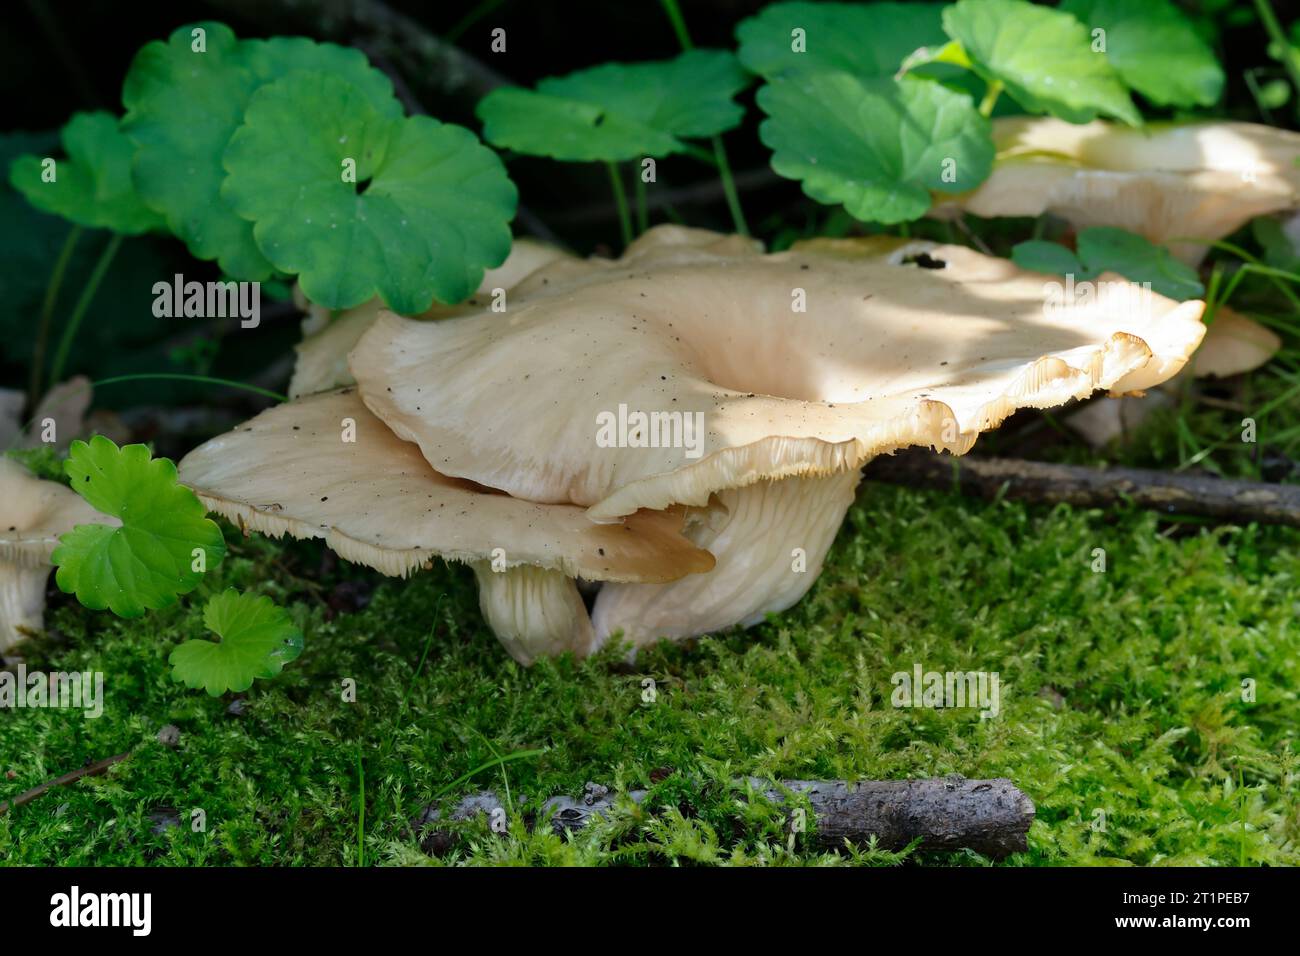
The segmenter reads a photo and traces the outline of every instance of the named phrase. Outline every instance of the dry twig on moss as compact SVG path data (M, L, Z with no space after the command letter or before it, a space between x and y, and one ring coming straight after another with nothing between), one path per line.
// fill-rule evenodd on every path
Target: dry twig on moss
M999 496L1039 503L1065 502L1080 507L1110 507L1127 502L1162 512L1213 517L1239 524L1256 522L1300 527L1300 486L1224 479L1206 475L1120 467L1101 468L1054 464L1014 459L942 456L928 451L912 450L893 456L879 456L865 467L866 479L916 487L951 490L991 499Z
M970 780L958 776L892 781L820 781L786 780L774 788L753 777L746 781L751 789L777 804L787 803L787 792L806 800L814 819L806 821L818 847L840 849L847 843L865 845L874 836L879 849L900 850L917 840L921 849L951 851L968 848L996 860L1027 849L1026 834L1036 812L1033 802L1008 779ZM546 801L540 815L557 834L581 829L610 812L618 796L605 787L588 782L581 797L556 796ZM425 852L444 853L452 846L454 834L435 825L444 815L435 806L426 807L415 823ZM504 820L504 804L493 791L484 791L462 799L445 818L465 821L481 814ZM626 796L638 805L646 798L647 790L632 790Z

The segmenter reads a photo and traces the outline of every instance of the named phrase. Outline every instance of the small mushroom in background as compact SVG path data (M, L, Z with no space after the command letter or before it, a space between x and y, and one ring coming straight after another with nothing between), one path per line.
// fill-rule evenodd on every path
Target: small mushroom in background
M47 579L52 568L50 557L57 545L59 537L77 525L92 523L118 525L119 521L97 511L78 495L62 484L37 478L14 459L0 457L0 654L5 653L25 637L42 629Z
M1124 436L1132 435L1156 412L1174 405L1176 399L1161 387L1139 396L1102 396L1087 402L1064 418L1065 426L1082 438L1092 448L1101 449Z
M1282 347L1282 340L1276 333L1259 323L1225 306L1218 306L1207 328L1207 334L1193 357L1192 374L1196 377L1224 378L1255 370L1270 361Z
M1252 371L1266 364L1281 349L1282 341L1272 330L1226 306L1218 306L1207 326L1206 334L1187 368L1142 397L1121 396L1090 401L1066 417L1065 424L1095 448L1102 448L1124 435L1133 433L1156 411L1174 404L1174 394L1181 389L1186 378L1226 378Z
M936 197L935 215L942 218L966 211L982 217L1059 215L1078 229L1096 226L1121 227L1168 246L1175 256L1193 267L1200 262L1211 242L1229 235L1256 216L1300 206L1300 169L1294 164L1300 153L1300 133L1263 125L1225 121L1154 123L1139 129L1100 120L1078 125L1053 118L1010 117L993 121L997 158L991 177L970 193ZM1202 242L1173 242L1192 237Z
M26 404L26 394L18 390L0 388L0 452L11 449L30 448L44 444L57 449L66 449L72 441L93 431L86 416L94 394L89 378L78 375L50 388L41 399L31 416L25 434L23 430L22 412ZM46 426L51 421L56 426L49 437L46 433Z
M210 509L246 529L271 535L321 539L342 557L392 576L407 576L438 558L470 564L478 578L483 615L512 656L521 663L570 650L582 656L595 646L589 615L573 580L578 577L598 581L660 581L711 569L714 559L680 534L683 513L666 511L632 515L622 524L594 525L577 506L536 504L434 472L415 446L402 441L366 409L352 388L274 406L229 433L214 438L182 458L178 476Z
M287 394L293 398L355 384L347 368L347 355L385 307L377 297L357 307L342 311L331 319L331 310L311 303L295 285L294 296L298 308L308 313L302 322L303 340L295 347L297 358ZM486 271L475 296L455 306L437 304L416 318L427 321L480 312L490 308L493 290L502 289L508 292L533 272L560 259L577 259L559 248L522 237L514 241L510 254L501 266Z
M502 323L469 316L424 324L384 312L351 352L350 365L365 404L401 438L415 443L439 472L554 506L582 505L594 522L612 522L650 510L689 508L686 535L718 560L714 570L662 583L606 583L592 610L596 646L619 632L635 646L755 622L794 603L808 590L853 498L862 465L876 455L919 444L960 454L1019 407L1047 408L1105 389L1121 394L1151 387L1181 370L1204 334L1201 301L1178 304L1154 294L1116 303L1099 296L1055 311L1046 304L1045 277L960 247L918 242L822 243L767 256L718 236L685 234L675 250L656 228L643 239L642 254L596 270L538 271L526 284L548 284L546 295L528 299Z
M22 412L26 405L26 393L16 389L0 389L0 450L16 447L22 433Z

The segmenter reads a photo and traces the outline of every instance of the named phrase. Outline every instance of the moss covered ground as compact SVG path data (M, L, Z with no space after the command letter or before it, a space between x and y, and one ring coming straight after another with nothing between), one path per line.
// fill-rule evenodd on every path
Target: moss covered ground
M975 854L821 852L783 832L777 809L747 800L727 782L740 775L780 778L897 778L946 774L1011 777L1038 805L1027 850L1004 865L1300 863L1297 729L1300 725L1300 532L1162 522L1147 512L1052 509L865 484L818 583L798 606L751 630L650 650L630 667L612 652L584 662L563 659L524 669L507 658L481 622L470 572L443 566L402 583L334 562L312 543L277 545L228 532L233 552L204 588L249 587L288 605L306 633L306 652L277 679L257 683L235 706L171 682L165 658L179 640L202 635L200 591L172 610L125 622L52 595L48 635L23 645L28 669L103 671L106 709L98 720L65 710L0 710L0 801L99 758L132 751L105 774L59 788L0 816L0 861L24 864L202 864L551 863L984 864ZM894 709L890 676L920 663L925 670L992 670L1001 676L1001 712L983 721L975 710ZM540 796L579 792L588 779L619 789L652 786L650 799L569 840L526 833L521 823ZM427 803L483 788L507 794L516 819L504 836L469 822L450 854L424 854L409 823ZM156 740L168 723L181 730L174 748ZM1106 571L1094 571L1096 547L1106 550ZM190 826L195 808L206 815L205 830ZM654 702L643 700L646 677L655 680ZM355 702L345 701L344 681L355 681Z

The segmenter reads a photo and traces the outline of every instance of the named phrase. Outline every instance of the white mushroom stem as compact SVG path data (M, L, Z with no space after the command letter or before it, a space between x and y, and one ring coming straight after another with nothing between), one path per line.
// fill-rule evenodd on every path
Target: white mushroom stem
M695 544L713 553L717 562L713 571L661 584L606 584L598 595L592 616L598 647L618 632L636 648L663 638L677 639L720 630L738 624L747 628L762 621L767 614L783 611L798 601L817 579L827 552L853 499L862 472L856 468L823 476L767 480L717 493L718 506L707 510L703 520L685 531Z
M591 621L574 579L558 571L531 566L521 566L493 572L490 561L480 561L471 564L479 583L480 607L485 619L509 654L521 664L530 665L539 657L556 656L571 650L578 657L586 656L596 647Z
M41 631L47 578L52 568L50 558L62 535L77 525L95 523L119 525L118 519L101 514L70 489L59 483L36 478L15 460L0 455L0 655L31 633Z
M0 654L3 654L25 637L42 629L46 582L50 571L49 565L27 566L11 561L0 560Z

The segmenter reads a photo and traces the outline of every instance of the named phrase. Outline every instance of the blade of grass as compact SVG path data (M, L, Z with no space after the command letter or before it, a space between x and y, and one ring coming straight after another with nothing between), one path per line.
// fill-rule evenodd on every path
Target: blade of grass
M153 380L178 380L219 385L243 390L282 402L290 400L286 395L238 381L216 377L181 373L137 373L112 377L92 382L89 387L96 387L134 381Z
M402 721L407 711L411 695L431 649L437 628L437 623L446 595L445 591L437 599L433 613L434 623L430 628L423 650L403 696L401 704L399 708L394 731L389 740L385 755L391 752Z
M358 866L363 868L365 864L364 849L365 803L365 782L364 761L358 746L357 761L357 767L359 784L358 803L357 841Z
M681 143L681 153L706 165L716 169L718 165L716 154L690 143Z
M478 766L457 778L435 792L428 802L432 803L479 774L485 771L516 760L532 758L546 753L546 748L540 748L524 751L516 751L494 759Z
M53 313L64 277L76 244L82 232L82 227L74 225L70 230L53 269L44 295L34 349L29 384L29 405L34 408L42 394L42 380Z
M717 164L725 198L737 232L742 235L749 235L749 231L745 220L729 162L721 136L716 135L711 138L714 156ZM661 0L661 4L683 51L693 50L693 43L677 0Z
M669 20L680 46L685 50L693 49L693 44L679 6L676 0L661 0L661 4Z
M632 243L633 236L626 192L618 166L613 162L606 162L606 164L617 209L624 248Z
M503 4L506 0L482 0L442 36L445 41L452 44L456 43L464 33L483 18Z
M485 745L495 758L500 759L502 755L489 738L476 728L466 723L459 723L462 727L478 737ZM513 806L508 776L503 763L500 767L505 799L504 805L508 812L513 812Z
M1277 125L1270 111L1264 102L1263 92L1259 86L1256 78L1259 68L1244 70L1241 74L1251 94L1264 122L1269 125Z
M746 222L721 136L713 136L712 142L722 184L725 198L737 232L742 235L749 235L748 227Z
M1297 383L1281 394L1275 397L1255 411L1255 418L1262 418L1276 408L1289 402L1294 398L1300 395L1300 383Z
M1271 279L1272 283L1293 307L1296 311L1300 313L1300 297L1281 280L1300 283L1300 275L1265 266L1258 258L1239 246L1222 240L1207 243L1212 247L1236 255L1249 265L1269 270L1261 273ZM1168 242L1185 242L1204 243L1204 241L1193 237L1178 237ZM1226 302L1226 295L1219 304Z
M985 95L978 108L979 113L986 118L991 116L996 103L1004 89L1004 84L998 80L994 80L988 83Z
M113 234L96 264L78 300L61 336L51 369L51 381L56 384L62 380L63 370L78 329L106 273L123 241L121 234Z
M288 402L288 397L279 393L237 381L215 377L178 373L137 373L103 379L89 383L79 390L71 392L70 395L80 394L81 391L91 391L97 387L141 380L177 380L213 384L245 390L281 402ZM25 422L11 444L10 449L22 438L35 420L34 416Z
M1284 68L1290 78L1297 96L1296 107L1300 116L1300 55L1296 52L1282 28L1269 0L1254 0L1254 4L1270 40L1278 46Z
M646 201L647 190L643 171L638 169L634 177L637 223L637 235L644 233L648 227L648 213Z

